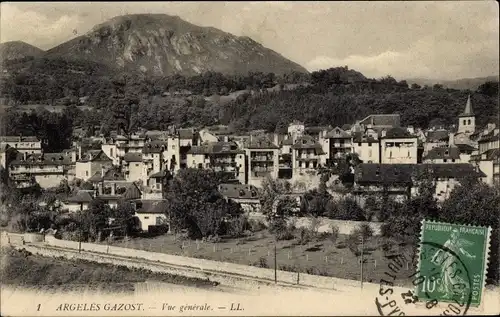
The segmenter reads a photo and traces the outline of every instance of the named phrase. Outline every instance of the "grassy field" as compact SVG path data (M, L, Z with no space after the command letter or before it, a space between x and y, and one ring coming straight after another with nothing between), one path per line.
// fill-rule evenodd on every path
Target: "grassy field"
M127 241L116 241L111 243L112 245L149 251L228 262L274 268L274 237L266 231L261 231L247 238L223 240L219 243L199 242L187 240L181 241L173 235L167 235L150 238L134 238ZM328 239L317 239L305 245L300 245L297 240L277 241L277 265L279 269L304 272L311 274L328 276L356 280L360 280L360 270L361 266L359 260L349 248L343 242L347 236L340 235L335 243ZM385 258L381 246L383 238L373 237L366 245L365 262L363 269L364 281L379 283L380 278L387 277L384 272L388 271L389 260ZM408 270L404 267L395 283L404 286L411 284L408 276L415 272L410 263Z
M204 280L168 274L155 273L147 270L131 269L124 266L117 266L81 260L70 260L59 258L52 258L35 255L23 250L18 250L8 247L1 247L1 262L0 279L4 286L15 286L34 287L38 289L50 289L57 288L61 290L95 290L107 292L133 292L135 283L151 280L168 283L199 287L213 287L212 283Z

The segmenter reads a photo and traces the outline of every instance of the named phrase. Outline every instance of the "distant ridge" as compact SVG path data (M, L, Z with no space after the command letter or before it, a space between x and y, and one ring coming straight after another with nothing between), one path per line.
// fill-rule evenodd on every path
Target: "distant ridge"
M499 75L494 76L471 78L466 78L454 80L436 80L421 78L417 78L407 79L408 84L412 84L415 83L421 86L427 85L427 86L431 87L435 84L440 84L447 88L462 90L475 90L481 85L489 81L494 81L499 82Z
M102 63L121 70L132 70L159 75L170 75L174 74L191 75L212 71L228 74L245 74L250 71L281 74L293 71L308 73L306 69L256 42L248 37L239 37L211 27L201 27L187 22L176 16L171 16L164 14L135 14L116 17L96 26L86 34L61 44L47 51L46 57L61 57L73 59L82 59Z

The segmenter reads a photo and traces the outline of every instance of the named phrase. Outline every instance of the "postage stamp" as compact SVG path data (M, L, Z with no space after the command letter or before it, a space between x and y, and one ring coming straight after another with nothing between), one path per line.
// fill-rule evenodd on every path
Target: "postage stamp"
M425 313L445 315L466 315L470 308L480 309L483 298L488 265L491 228L485 227L427 221L422 221L420 243L417 252L399 248L392 249L386 256L389 262L384 273L384 278L380 280L379 290L375 302L379 314L383 316L401 316L410 314L413 308L421 307ZM397 283L410 278L412 286L403 292L397 291Z
M422 300L433 300L443 303L450 303L449 308L453 313L457 313L461 307L476 307L480 305L485 284L488 262L491 228L487 227L474 226L427 221L422 221L421 240L418 265L416 277L416 296Z

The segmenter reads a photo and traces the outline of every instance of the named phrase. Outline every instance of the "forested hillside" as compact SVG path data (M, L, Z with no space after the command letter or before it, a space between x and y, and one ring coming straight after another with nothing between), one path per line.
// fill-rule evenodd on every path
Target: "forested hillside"
M375 113L399 113L402 118L402 124L425 128L437 124L451 125L456 123L457 116L463 109L470 93L479 126L497 121L498 109L498 82L489 82L482 85L476 91L444 89L440 84L432 87L409 86L405 81L398 82L390 76L379 79L368 79L360 73L345 67L334 68L306 74L295 72L279 76L273 74L253 73L246 75L225 75L211 72L189 77L178 75L163 77L148 77L138 74L117 74L96 63L46 58L27 60L10 65L9 75L2 78L0 90L4 101L11 106L3 117L4 134L39 134L38 127L27 124L29 114L20 117L16 110L22 104L60 104L65 110L57 117L65 116L69 126L91 127L98 126L105 135L120 125L130 132L138 128L155 129L165 129L172 124L180 127L226 124L240 131L255 129L265 129L269 131L283 131L291 120L302 120L308 125L338 125L349 124ZM79 97L87 97L84 104L92 110L81 110L76 107L81 102ZM40 109L36 115L46 117L50 116ZM42 119L56 125L57 119Z

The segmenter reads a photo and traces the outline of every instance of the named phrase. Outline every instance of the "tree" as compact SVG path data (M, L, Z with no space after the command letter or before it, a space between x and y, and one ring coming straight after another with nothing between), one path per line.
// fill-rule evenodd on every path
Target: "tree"
M392 202L390 213L385 216L391 220L384 223L381 229L384 236L400 238L415 245L417 244L420 230L420 224L423 219L437 219L439 212L437 201L434 196L435 190L434 176L431 171L424 170L416 173L413 176L414 181L415 195L406 199L403 203Z
M190 236L194 238L205 237L218 234L222 223L226 218L232 218L244 213L240 205L226 201L218 191L218 185L228 180L228 175L221 173L217 173L210 170L200 169L185 169L179 171L172 181L167 192L168 211L171 222L171 226L176 230L188 229Z
M461 184L453 189L449 197L443 204L438 220L451 223L467 224L479 226L490 226L493 230L491 235L490 260L489 270L487 276L490 282L497 283L500 276L499 271L499 258L500 232L499 228L500 218L500 187L493 187L483 183L480 180L469 178L462 180Z
M414 83L411 85L411 89L414 90L420 90L421 88L421 86L416 83Z

